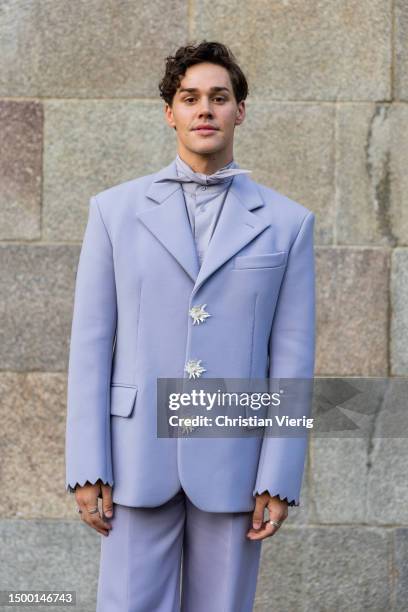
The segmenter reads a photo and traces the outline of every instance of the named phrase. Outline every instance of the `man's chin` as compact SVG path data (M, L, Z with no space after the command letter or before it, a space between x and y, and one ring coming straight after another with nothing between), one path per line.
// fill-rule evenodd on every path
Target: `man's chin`
M217 153L224 148L220 143L217 143L217 146L208 142L204 142L200 144L194 143L195 144L189 143L187 148L192 152L198 155L208 155Z

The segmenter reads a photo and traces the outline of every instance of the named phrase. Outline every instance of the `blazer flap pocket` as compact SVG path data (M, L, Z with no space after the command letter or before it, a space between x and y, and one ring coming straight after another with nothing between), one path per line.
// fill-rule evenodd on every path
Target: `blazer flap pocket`
M256 255L239 256L235 258L235 269L258 268L270 268L282 266L286 263L287 255L287 251L282 251L278 252L268 253Z
M111 385L110 406L110 414L125 417L129 417L133 410L135 403L137 392L137 386L129 386L114 384Z

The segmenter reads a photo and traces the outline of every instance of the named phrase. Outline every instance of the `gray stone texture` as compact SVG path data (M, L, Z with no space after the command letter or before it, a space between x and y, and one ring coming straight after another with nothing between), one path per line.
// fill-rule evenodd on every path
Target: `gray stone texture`
M406 484L407 456L405 449L407 443L408 419L406 400L408 393L408 380L401 378L348 378L343 380L358 392L347 401L333 401L331 413L326 420L326 428L322 427L323 419L318 422L320 432L314 433L310 446L309 471L309 521L314 524L361 524L387 527L408 522L408 489Z
M157 171L169 162L175 149L175 134L165 121L163 105L158 102L149 102L125 100L115 101L90 100L86 101L50 101L45 103L43 223L43 236L45 240L60 241L81 241L87 217L90 196L116 184Z
M0 518L72 518L75 507L73 496L65 495L65 464L64 449L66 394L66 378L63 373L19 372L5 372L0 374L0 417L2 425L0 435L0 481L1 485L0 506Z
M406 171L408 160L408 113L407 104L345 104L339 106L337 114L337 157L336 190L337 199L336 214L336 244L349 245L362 244L393 247L408 244L408 200L407 196L408 176Z
M38 612L57 612L63 609L73 609L77 612L90 612L95 610L100 542L101 535L79 520L35 520L2 519L0 523L0 545L1 549L0 568L0 590L20 591L18 590L76 591L76 606L63 607L52 605L33 607ZM26 610L28 606L1 606L1 609L6 611Z
M329 529L311 526L301 529L289 527L277 537L275 535L268 539L263 546L261 560L262 573L259 577L257 590L255 612L266 612L276 610L283 612L312 612L316 610L339 612L351 610L390 611L391 589L391 573L390 569L391 545L391 534L385 530L359 526L350 527L334 526Z
M251 82L251 95L257 98L273 100L328 100L337 101L390 99L391 93L390 77L392 17L391 3L380 0L366 0L358 2L351 0L316 0L311 4L302 0L260 0L255 3L240 3L222 2L215 4L207 0L198 0L194 5L194 34L198 39L209 36L232 46Z
M49 244L12 244L2 243L0 247L0 293L1 297L0 320L0 351L1 369L6 370L28 371L32 370L51 371L65 371L68 363L68 352L74 296L74 285L79 253L79 245Z
M334 190L335 154L335 108L331 105L304 104L271 102L269 99L261 102L247 102L247 113L244 123L237 128L235 154L243 167L253 171L252 178L276 190L301 203L316 213L315 238L316 244L332 244L333 234L335 194Z
M166 55L175 51L188 35L188 4L175 0L169 0L150 3L125 0L78 0L74 3L63 0L43 0L16 2L9 0L2 0L0 8L0 96L19 96L67 98L109 98L156 97L158 93L157 83L161 76Z
M392 270L390 292L392 310L390 334L391 348L391 374L397 376L407 376L408 372L408 353L407 349L408 343L408 248L398 248L394 250L392 258Z
M41 238L41 208L43 125L43 109L40 103L33 101L0 100L0 132L1 136L0 159L0 172L1 176L0 189L0 240L7 240L16 239L29 240Z
M394 51L395 55L394 72L394 94L396 99L408 101L408 46L407 42L408 38L408 6L405 0L394 0L393 4L394 6L395 41L394 43L395 47Z
M316 251L317 289L317 373L326 376L387 376L389 308L388 304L390 256L387 249L373 249L362 247L318 247Z
M394 530L393 535L394 551L392 559L392 575L395 586L395 591L393 603L393 612L404 612L406 608L406 603L408 599L408 565L407 561L408 555L408 530L405 526Z

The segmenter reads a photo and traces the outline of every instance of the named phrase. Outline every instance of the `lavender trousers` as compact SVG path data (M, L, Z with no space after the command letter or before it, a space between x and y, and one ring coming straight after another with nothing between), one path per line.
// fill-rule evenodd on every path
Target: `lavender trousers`
M101 536L101 549L96 612L252 612L254 602L262 542L249 540L245 535L251 526L252 512L217 513L203 511L194 506L182 488L172 499L158 507L131 507L114 503L112 525L108 536Z

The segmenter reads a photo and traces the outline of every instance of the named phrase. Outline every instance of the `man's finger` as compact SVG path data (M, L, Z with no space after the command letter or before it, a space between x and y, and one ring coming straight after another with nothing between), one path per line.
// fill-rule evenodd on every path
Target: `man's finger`
M264 510L267 504L267 497L261 495L256 497L255 508L253 512L252 521L253 529L260 529L262 525L264 518Z
M279 527L274 526L268 521L263 523L261 528L257 530L250 529L247 535L249 539L254 540L260 540L272 536L275 532L279 530Z
M268 504L269 520L271 520L279 522L283 522L288 516L288 505L287 501L281 500L274 496L269 498Z
M98 497L95 500L84 503L83 514L83 518L90 526L94 528L99 532L107 535L112 526L101 518L98 505Z
M109 518L113 517L113 510L112 491L112 487L109 485L102 484L101 488L102 490L102 510L103 514Z

